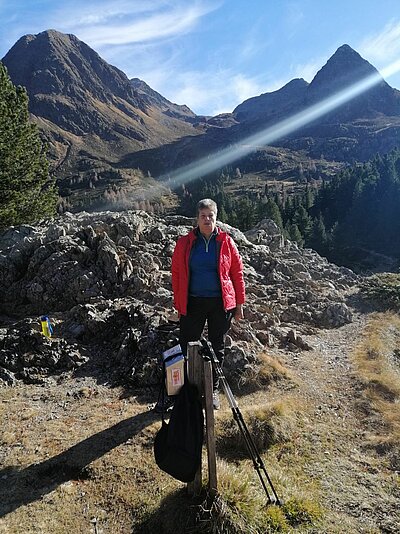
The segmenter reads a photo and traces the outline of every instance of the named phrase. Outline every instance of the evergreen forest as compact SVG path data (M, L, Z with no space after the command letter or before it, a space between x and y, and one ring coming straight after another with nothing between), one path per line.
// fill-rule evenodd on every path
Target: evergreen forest
M209 176L183 186L180 192L182 213L191 217L194 213L199 199L209 197L215 199L219 207L218 219L244 231L253 227L261 220L267 218L274 220L286 237L304 247L312 248L333 262L360 270L367 267L365 260L366 256L374 257L373 263L379 263L379 255L400 259L400 150L397 149L382 157L378 155L370 161L347 168L329 181L325 181L317 188L307 183L302 194L288 195L283 187L266 187L264 192L255 196L245 195L238 199L226 194L226 186L232 179L234 173L232 169L226 169L218 175Z

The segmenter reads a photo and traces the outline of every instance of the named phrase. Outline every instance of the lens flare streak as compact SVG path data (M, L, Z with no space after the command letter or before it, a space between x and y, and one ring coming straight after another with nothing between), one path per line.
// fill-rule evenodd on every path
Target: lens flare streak
M224 149L201 159L173 172L168 176L162 176L158 178L166 185L172 181L174 187L187 183L216 170L239 159L252 152L256 149L269 144L291 133L334 110L345 103L350 101L384 80L380 74L377 72L356 83L290 117L275 124ZM383 76L388 77L400 70L400 59L381 70Z
M208 155L188 165L157 178L158 184L149 188L146 192L140 195L141 198L154 198L163 193L170 188L176 188L208 174L238 160L256 150L274 142L283 137L290 134L357 97L379 83L384 83L384 79L400 71L400 58L381 70L381 74L377 72L345 88L325 99L259 132L241 140L217 152Z

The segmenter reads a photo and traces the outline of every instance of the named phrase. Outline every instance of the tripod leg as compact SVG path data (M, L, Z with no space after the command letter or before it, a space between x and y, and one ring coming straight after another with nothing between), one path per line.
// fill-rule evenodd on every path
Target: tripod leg
M201 343L206 353L211 359L214 369L221 382L229 403L232 410L233 416L237 423L244 439L248 451L266 494L269 503L273 502L270 496L267 485L262 474L264 474L267 482L275 498L275 503L279 505L280 501L274 487L251 435L240 411L237 403L234 397L230 387L222 371L221 367L217 358L209 343L202 337Z

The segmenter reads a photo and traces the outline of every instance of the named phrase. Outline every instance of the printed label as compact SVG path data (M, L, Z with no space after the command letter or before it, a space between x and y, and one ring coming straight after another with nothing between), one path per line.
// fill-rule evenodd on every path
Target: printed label
M172 369L171 375L172 383L172 384L174 387L183 385L182 384L182 380L181 369L178 368Z

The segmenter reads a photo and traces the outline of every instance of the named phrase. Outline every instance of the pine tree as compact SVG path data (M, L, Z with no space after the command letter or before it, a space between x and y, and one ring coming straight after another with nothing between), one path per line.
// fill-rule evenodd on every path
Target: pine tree
M218 219L223 222L227 222L228 220L228 216L225 209L223 205L222 204L220 208L218 208ZM220 204L217 203L218 207Z
M295 224L290 224L287 229L287 231L289 235L289 239L296 242L299 246L303 246L304 244L304 240L302 235L297 225Z
M266 202L262 202L261 206L262 206L261 213L260 211L261 218L265 218L272 219L276 223L279 228L283 229L283 223L281 213L279 208L276 202L272 198L268 198Z
M285 225L291 221L294 215L295 211L294 204L293 200L291 196L288 196L285 203L283 213L283 218Z
M36 125L29 122L28 99L25 89L13 85L3 64L0 61L0 229L13 225L34 222L44 216L51 216L55 214L57 198L54 181L49 177L48 163L45 152L45 148L40 138Z
M310 209L313 205L314 203L314 194L312 190L308 184L307 185L306 190L304 195L303 202L305 208L308 213Z
M255 213L254 206L249 198L245 197L238 202L236 207L236 211L239 228L242 230L246 230L250 229L254 226L255 222Z
M306 242L307 246L312 248L322 255L326 255L328 243L328 239L325 226L322 215L320 213L319 216L313 220L312 226L309 238Z
M292 219L292 223L296 225L301 233L304 237L308 235L311 228L311 219L303 205L300 205L297 209Z

